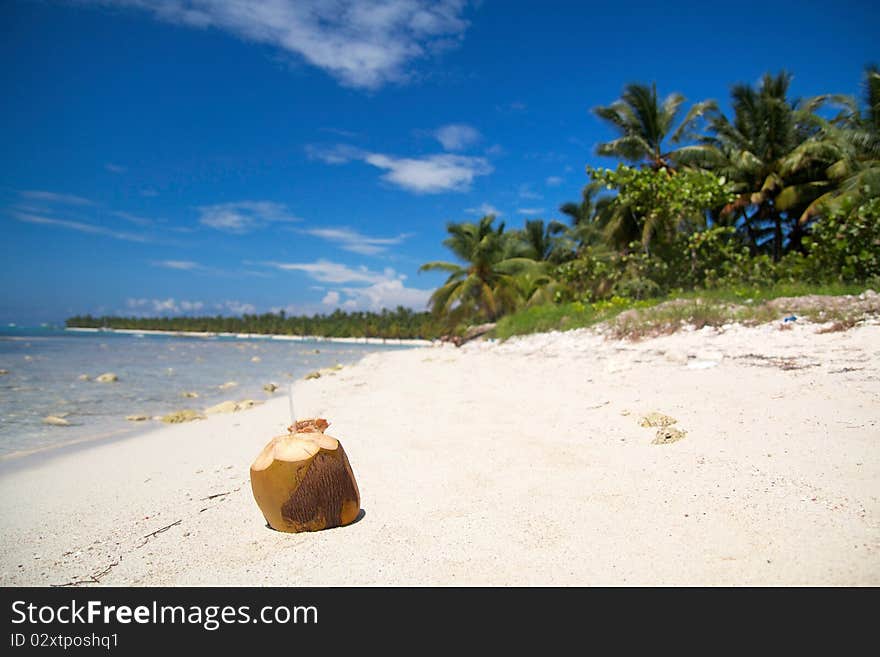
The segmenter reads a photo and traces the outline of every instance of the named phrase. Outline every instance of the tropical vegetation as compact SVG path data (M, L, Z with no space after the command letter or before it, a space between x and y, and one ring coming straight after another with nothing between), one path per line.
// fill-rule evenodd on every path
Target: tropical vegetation
M807 99L790 98L791 74L766 74L756 85L736 84L731 89L729 115L714 100L699 101L685 110L686 98L674 93L660 98L655 85L629 84L617 101L592 111L615 132L613 140L596 145L596 154L618 159L616 168L585 167L589 179L579 200L562 204L558 210L569 222L531 220L521 229L508 230L491 215L474 222L449 223L447 245L460 263L429 263L423 268L449 271L450 277L431 299L432 312L451 330L504 317L497 334L515 333L516 317L527 317L523 324L539 330L579 315L587 324L625 309L652 305L671 297L734 291L742 298L759 296L767 290L841 288L880 283L880 71L872 65L864 69L864 99L829 94Z

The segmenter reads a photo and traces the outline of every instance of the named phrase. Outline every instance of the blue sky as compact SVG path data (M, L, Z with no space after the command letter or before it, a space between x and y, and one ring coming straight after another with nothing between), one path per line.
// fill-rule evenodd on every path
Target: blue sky
M714 97L725 104L730 84L784 68L794 73L793 96L858 92L863 64L880 59L875 30L880 14L871 2L614 3L390 0L386 2L190 0L11 1L0 8L3 101L0 105L0 221L2 228L0 322L56 322L73 313L143 314L225 314L283 309L290 313L326 312L336 308L376 309L404 304L420 309L443 276L417 272L421 262L449 257L441 245L447 221L474 219L492 210L513 227L532 217L554 218L561 202L576 199L586 179L584 165L615 164L592 154L595 143L611 136L588 109L613 101L629 81L657 81L659 93L682 92L690 102Z

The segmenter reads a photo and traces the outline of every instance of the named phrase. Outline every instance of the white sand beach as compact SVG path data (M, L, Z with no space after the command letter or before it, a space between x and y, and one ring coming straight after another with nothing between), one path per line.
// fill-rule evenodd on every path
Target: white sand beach
M298 415L326 417L347 451L361 491L363 517L351 526L314 533L286 534L269 530L250 493L248 466L266 442L289 424L286 399L279 397L251 410L168 427L129 439L33 456L5 467L0 475L0 585L601 585L880 585L880 325L873 323L841 332L817 333L817 325L798 321L786 331L777 323L751 328L704 329L636 342L608 341L590 331L535 335L498 344L474 342L459 349L446 345L371 355L357 365L295 386ZM652 410L674 417L686 436L674 444L652 444L657 429L639 426L639 416Z

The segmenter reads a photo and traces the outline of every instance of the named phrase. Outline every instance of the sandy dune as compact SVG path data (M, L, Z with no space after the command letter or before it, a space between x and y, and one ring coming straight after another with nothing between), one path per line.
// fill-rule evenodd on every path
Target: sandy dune
M288 424L286 400L279 398L253 410L165 428L139 437L5 466L0 479L0 583L7 585L88 582L119 585L210 584L340 585L345 584L564 584L880 584L880 326L874 324L839 333L817 334L815 325L798 322L788 331L778 325L686 332L636 343L609 342L588 331L538 335L505 343L429 348L374 355L336 375L296 384L300 415L321 415L333 422L329 432L343 441L358 479L365 515L353 526L311 534L289 535L268 530L250 494L247 466L263 445ZM651 445L656 430L639 426L639 415L651 410L672 415L687 437L669 445Z

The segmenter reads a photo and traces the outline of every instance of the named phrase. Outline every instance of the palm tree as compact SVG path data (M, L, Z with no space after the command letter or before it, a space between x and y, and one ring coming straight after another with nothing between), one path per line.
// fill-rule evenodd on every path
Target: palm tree
M567 227L560 222L553 220L546 224L542 219L526 220L523 230L518 232L522 248L520 255L536 261L558 261L564 258L564 249L559 236L565 233Z
M816 116L815 120L819 128L816 134L800 146L786 161L790 168L802 167L804 162L813 160L824 164L828 183L818 197L812 195L812 200L798 219L800 224L805 224L824 210L833 210L847 200L856 206L869 199L880 195L880 71L876 65L865 67L864 78L864 108L860 108L857 100L851 96L827 95L818 97L812 101L814 105L832 104L841 107L842 111L834 118L829 120ZM787 191L794 197L803 196L801 188L793 188L780 193L781 198Z
M827 154L821 157L804 157L806 149L819 132L819 120L814 112L823 100L791 101L787 96L792 76L783 71L776 75L765 74L756 87L745 84L734 85L731 91L733 119L713 110L708 121L713 134L700 137L700 143L680 150L679 162L709 169L731 181L739 197L721 213L745 231L754 252L769 247L774 259L779 261L786 246L790 249L798 247L802 231L797 219L813 201L832 187L824 172L829 163Z
M494 215L486 215L477 223L458 223L450 222L447 226L448 238L443 242L465 265L440 261L423 264L419 271L441 270L450 274L446 282L431 295L430 302L433 312L448 319L452 326L462 320L477 318L493 321L503 314L515 309L521 299L515 276L523 268L534 264L533 260L521 257L509 257L508 235L504 234L504 222L494 227Z
M603 244L606 240L603 230L610 220L614 197L609 195L597 196L602 189L602 185L594 181L582 188L581 198L580 202L566 202L559 207L559 212L569 217L571 223L564 236L571 242L574 250L578 250L585 246L593 246Z
M597 151L599 155L616 157L634 164L643 164L658 169L662 168L673 169L677 156L677 150L667 150L664 143L668 135L673 142L679 142L698 118L716 109L715 101L703 101L692 106L685 118L672 133L672 129L685 98L676 92L659 101L655 84L648 85L637 83L626 85L620 99L610 105L593 108L593 113L612 127L619 135L615 140L598 144Z

